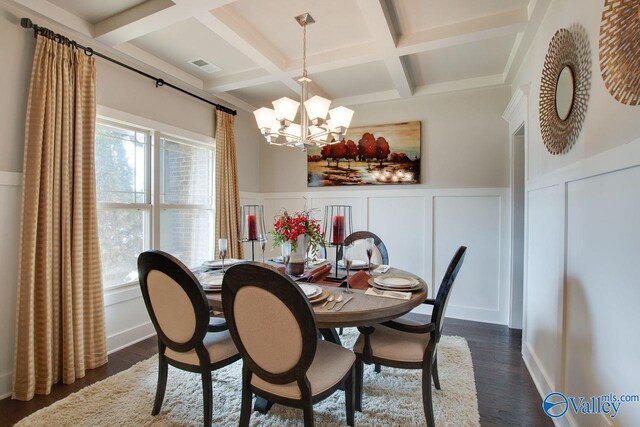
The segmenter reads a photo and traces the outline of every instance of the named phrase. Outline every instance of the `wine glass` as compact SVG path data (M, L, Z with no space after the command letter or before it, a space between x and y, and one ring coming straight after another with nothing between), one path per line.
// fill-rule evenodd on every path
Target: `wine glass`
M225 273L224 260L226 256L227 252L227 239L219 239L218 243L219 251L219 257L221 258L222 262L222 271L223 275Z
M349 278L350 270L352 265L354 252L354 245L353 244L344 246L343 251L343 260L344 266L347 272L346 285L345 293L352 293L352 290L350 289Z
M281 245L281 252L283 260L284 266L285 264L285 270L288 270L289 260L290 262L291 250L291 241L287 241Z
M263 234L260 234L258 239L259 241L260 247L262 251L262 262L264 265L265 261L265 251L267 240L267 235Z
M371 273L371 258L373 253L374 239L372 238L366 238L365 240L365 244L366 252L368 259L368 270L369 276Z

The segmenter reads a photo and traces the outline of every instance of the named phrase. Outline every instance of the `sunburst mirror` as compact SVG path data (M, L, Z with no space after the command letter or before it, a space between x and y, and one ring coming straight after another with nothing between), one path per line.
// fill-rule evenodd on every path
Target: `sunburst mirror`
M640 0L606 0L602 14L600 31L599 50L600 67L603 80L608 91L616 100L624 104L635 106L640 104Z
M590 87L591 73L591 62L588 38L585 30L581 26L575 25L568 29L564 28L557 31L551 41L545 58L540 87L539 113L540 125L543 141L548 151L552 154L562 154L569 150L579 135L586 113Z

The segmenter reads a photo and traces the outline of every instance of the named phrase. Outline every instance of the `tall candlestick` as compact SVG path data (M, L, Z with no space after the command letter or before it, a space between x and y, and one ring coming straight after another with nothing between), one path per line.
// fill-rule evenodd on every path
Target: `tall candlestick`
M256 214L248 214L247 217L248 236L248 240L257 240Z
M344 241L344 221L345 219L343 215L336 215L333 219L333 229L332 244L342 244Z

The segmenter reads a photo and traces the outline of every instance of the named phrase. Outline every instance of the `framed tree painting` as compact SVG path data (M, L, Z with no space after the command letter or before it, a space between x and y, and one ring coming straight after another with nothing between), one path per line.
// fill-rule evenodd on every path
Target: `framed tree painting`
M308 187L356 185L416 184L420 182L421 134L421 121L358 127L350 128L343 141L318 148L310 148L307 153Z

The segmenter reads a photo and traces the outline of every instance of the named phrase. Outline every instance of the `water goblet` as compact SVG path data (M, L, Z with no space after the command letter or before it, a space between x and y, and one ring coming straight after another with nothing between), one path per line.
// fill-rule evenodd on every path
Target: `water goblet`
M343 260L344 266L347 272L346 284L345 293L352 293L349 282L349 278L350 270L352 265L354 252L354 247L351 243L351 245L344 246L343 251Z
M259 241L260 247L262 251L262 262L264 265L265 261L265 251L267 240L267 235L261 234L260 234L258 239Z
M372 238L366 238L365 241L366 252L368 259L368 270L369 276L371 273L371 258L373 253L374 239Z

